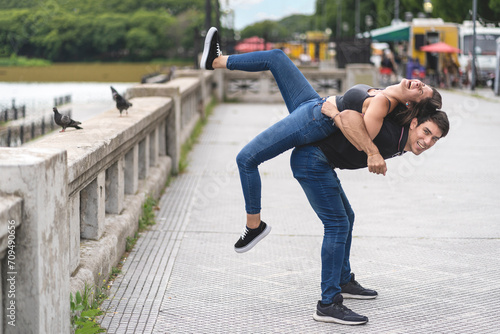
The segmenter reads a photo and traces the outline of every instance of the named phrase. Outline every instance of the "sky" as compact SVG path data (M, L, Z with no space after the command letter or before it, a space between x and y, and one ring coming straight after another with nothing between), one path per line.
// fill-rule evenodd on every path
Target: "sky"
M266 19L273 20L278 20L293 14L301 14L310 15L314 13L316 0L219 0L223 11L229 8L234 11L234 26L236 30L241 30L249 25Z

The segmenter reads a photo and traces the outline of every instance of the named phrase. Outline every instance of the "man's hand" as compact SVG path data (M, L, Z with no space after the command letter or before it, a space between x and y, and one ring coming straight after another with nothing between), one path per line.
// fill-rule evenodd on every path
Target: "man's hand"
M372 154L368 155L367 163L369 171L370 172L377 174L382 174L385 176L387 169L387 167L385 161L382 156L378 153L374 154Z

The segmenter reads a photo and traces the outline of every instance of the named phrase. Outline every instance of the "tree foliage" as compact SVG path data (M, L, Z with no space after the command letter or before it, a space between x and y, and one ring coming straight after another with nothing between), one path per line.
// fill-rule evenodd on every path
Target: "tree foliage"
M32 0L1 0L0 5L0 57L8 57L14 55L43 58L56 61L115 60L146 60L156 57L160 58L173 57L185 58L186 54L193 55L189 49L193 48L195 32L200 33L204 20L205 0L104 0L48 0L44 1Z
M205 0L0 0L0 58L15 55L48 59L54 61L119 60L147 60L153 58L192 58L199 50L201 32L204 30ZM394 0L351 1L339 0L315 0L316 12L312 15L293 15L278 21L262 21L246 27L241 33L242 38L260 36L271 42L290 40L307 31L332 29L332 37L351 37L355 35L357 21L361 32L389 25L397 15ZM432 0L433 6L431 17L441 17L444 21L460 23L471 18L472 0ZM486 22L497 21L500 16L500 0L478 0L478 17ZM416 17L423 12L423 0L399 0L399 19L404 20L407 12ZM216 1L213 0L213 19L214 23ZM231 33L223 29L222 34Z
M390 25L392 20L398 16L400 20L405 20L405 13L409 13L415 18L421 15L425 15L423 8L423 0L399 0L399 17L397 13L394 0L374 0L372 1L357 1L360 5L359 12L359 28L361 32L376 28ZM356 14L356 1L320 0L316 0L316 12L315 14L317 22L326 22L326 26L332 29L334 36L338 35L343 36L354 36L355 32ZM433 5L433 10L429 17L440 17L446 22L450 22L461 23L465 20L471 20L471 13L473 0L431 0ZM500 15L500 0L489 0L481 1L477 0L477 16L486 22L493 22L498 23ZM371 26L366 25L366 16L370 16L373 22ZM338 28L340 28L340 32L337 32ZM320 24L321 30L324 29Z

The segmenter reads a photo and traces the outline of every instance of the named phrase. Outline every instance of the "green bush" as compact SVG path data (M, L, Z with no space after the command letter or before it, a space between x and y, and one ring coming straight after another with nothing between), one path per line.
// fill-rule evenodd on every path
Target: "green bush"
M25 67L32 66L47 66L51 65L51 62L47 60L43 59L38 59L36 58L30 59L26 57L21 56L17 56L13 54L9 57L0 58L0 66L27 66Z

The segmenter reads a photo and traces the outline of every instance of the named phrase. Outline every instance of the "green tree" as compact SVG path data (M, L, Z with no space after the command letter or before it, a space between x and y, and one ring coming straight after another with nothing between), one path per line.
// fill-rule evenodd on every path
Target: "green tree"
M30 28L28 24L25 23L29 15L29 10L21 9L15 9L11 10L0 11L0 57L7 57L13 54L20 54L29 44L29 32Z
M331 28L335 37L337 34L337 27L347 25L348 29L347 32L341 31L341 36L354 36L354 29L356 12L355 1L321 0L317 0L315 18L316 22L324 22L326 17L327 26ZM359 1L360 5L359 12L361 32L362 31L390 25L396 15L395 10L395 4L394 0L374 0L372 1ZM472 0L432 0L433 10L429 17L440 17L446 22L450 22L461 23L465 20L471 20ZM478 17L483 19L487 22L493 22L498 23L500 15L500 0L491 0L485 1L477 0L477 11ZM423 13L423 0L399 0L399 19L404 20L405 11L411 13L414 18L418 17L419 13ZM373 27L367 27L364 21L366 15L370 15L373 19ZM339 11L341 14L341 21L339 26L337 23ZM317 27L322 25L316 23Z
M308 15L292 15L282 19L278 22L287 32L291 36L295 35L293 34L298 34L317 29L314 20L314 16Z
M272 42L276 42L286 40L290 35L288 31L281 25L277 22L269 20L265 20L254 24L243 29L241 33L241 38L246 38L254 36L258 36L263 38L267 41Z
M131 56L133 60L143 60L151 57L156 49L158 48L158 40L157 36L153 34L149 31L143 28L139 27L135 27L127 32L126 39L126 44L127 48L130 52Z
M201 45L202 41L200 38L200 33L203 29L204 21L204 14L199 11L193 9L189 9L176 16L176 24L170 26L167 32L167 44L168 48L165 50L167 57L181 58L183 57L188 58L194 58L195 45Z
M112 58L125 53L126 45L126 37L128 24L127 23L127 17L125 14L105 13L91 19L90 32L92 35L92 45L97 54L110 57Z

